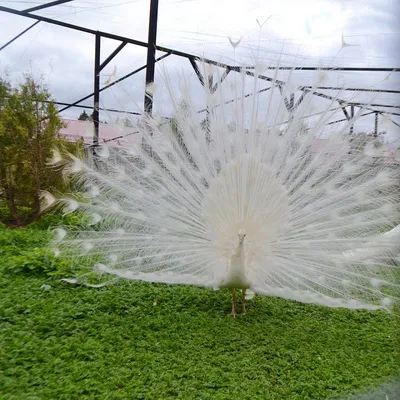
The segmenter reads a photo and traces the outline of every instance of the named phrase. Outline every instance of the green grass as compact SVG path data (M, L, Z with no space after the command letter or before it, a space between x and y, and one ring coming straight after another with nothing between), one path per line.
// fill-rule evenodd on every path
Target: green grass
M124 282L98 289L70 286L62 283L46 269L29 268L19 273L14 269L0 274L0 400L85 399L236 399L333 399L360 398L378 386L395 381L400 371L399 327L395 317L383 312L353 311L312 306L275 298L255 298L248 303L248 315L233 319L226 316L230 310L229 292L223 290L215 292L193 287ZM39 249L45 242L45 234L33 230L26 233L25 243L21 231L16 231L18 245L24 248L21 256L13 246L14 232L2 243L3 251L0 255L0 265L6 268L9 262L17 263L33 248ZM395 387L384 388L368 399L397 400Z

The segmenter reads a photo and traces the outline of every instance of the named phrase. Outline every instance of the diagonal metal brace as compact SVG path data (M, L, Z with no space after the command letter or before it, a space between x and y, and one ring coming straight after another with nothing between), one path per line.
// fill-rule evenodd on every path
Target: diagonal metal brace
M283 99L285 106L288 111L291 111L291 105L288 100L286 96L284 97L283 98ZM282 85L279 84L277 85L279 89L282 96L283 96L283 90Z
M16 36L5 44L0 48L0 51L7 47L9 45L24 34L25 33L31 29L35 26L41 21L39 20L38 20Z
M22 11L20 12L28 13L34 11L40 10L46 8L58 5L69 2L74 1L72 0L57 0L52 2L44 4L42 4Z
M305 97L310 91L305 89L304 89L300 97L297 101L294 106L294 110L296 110L298 107L303 101Z
M348 121L351 119L351 118L347 110L346 111L346 106L344 105L345 103L341 101L338 101L341 108L344 114Z
M230 73L231 69L228 67L227 67L224 72L221 76L220 80L215 85L211 86L210 87L211 93L215 93L215 92L220 84L224 81L229 73Z
M143 66L131 72L101 88L98 92L101 92L128 78L137 73L145 69L147 65L143 65ZM75 106L85 100L88 99L94 95L94 92L80 99L61 109L57 112L61 112L64 111L69 108ZM156 61L157 62L171 55L171 53L167 53L157 58Z
M194 58L190 57L189 60L199 80L203 87L205 85L204 78Z
M288 111L294 111L294 101L295 97L294 93L291 93L290 96L290 110Z
M100 65L99 67L99 71L103 70L106 65L124 48L127 44L129 42L123 41Z

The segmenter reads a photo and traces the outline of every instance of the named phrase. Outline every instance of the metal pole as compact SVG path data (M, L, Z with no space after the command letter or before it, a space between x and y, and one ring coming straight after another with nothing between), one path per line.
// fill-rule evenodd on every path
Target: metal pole
M158 8L158 0L150 0L150 11L149 22L148 43L147 60L146 75L146 88L144 102L144 107L145 113L151 115L153 106L153 98L152 93L148 92L147 89L148 85L154 82L155 66L156 42L157 30Z
M93 144L94 146L98 145L99 141L99 111L100 89L100 60L101 40L101 36L99 32L96 32L95 39L95 50L94 73L94 102L93 117L94 131Z
M375 112L375 120L374 133L374 137L377 137L378 135L378 114L379 116L378 112Z
M350 119L352 120L354 117L354 107L355 106L351 105L350 110L351 111L350 114ZM350 134L353 134L354 128L354 123L352 123L350 127Z

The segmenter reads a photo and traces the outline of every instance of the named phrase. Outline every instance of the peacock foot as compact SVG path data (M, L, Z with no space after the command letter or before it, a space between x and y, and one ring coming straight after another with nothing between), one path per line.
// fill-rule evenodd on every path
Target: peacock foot
M228 315L231 316L234 318L238 315L237 314L235 311L233 311Z

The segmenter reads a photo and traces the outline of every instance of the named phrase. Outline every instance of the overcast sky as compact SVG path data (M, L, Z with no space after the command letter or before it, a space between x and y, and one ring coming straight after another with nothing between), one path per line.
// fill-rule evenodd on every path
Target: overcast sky
M400 0L241 0L159 0L158 44L228 63L244 63L251 65L255 55L269 65L314 66L400 67ZM0 70L3 77L6 72L13 82L21 81L23 72L31 72L35 77L42 74L56 101L73 102L93 91L94 36L41 22L27 33L0 52ZM78 25L140 40L147 41L149 6L150 0L77 0L35 13ZM143 108L144 71L103 92L100 100L104 107L138 111ZM346 73L328 72L326 84L337 86L366 87L400 90L400 73ZM145 64L147 49L129 45L102 71L102 85L109 79L113 80ZM0 12L0 46L36 21ZM369 102L374 96L374 103L399 105L399 96L391 94L366 94L345 92L342 98ZM168 57L157 70L164 68L177 81L182 68L194 77L189 61L174 57ZM51 1L0 1L0 5L20 10ZM297 84L311 84L316 75L299 71L294 78ZM120 43L112 40L102 40L102 60ZM398 127L385 119L384 129L389 130L392 140L400 135ZM70 109L62 114L66 118L76 118L82 109ZM364 118L360 128L373 127L373 119ZM235 41L242 38L242 42L234 51L228 39ZM101 118L109 120L117 116L103 113ZM382 109L400 113L400 108ZM390 116L395 122L400 122L399 116ZM89 99L84 104L91 105L93 100ZM261 31L258 26L264 23Z

